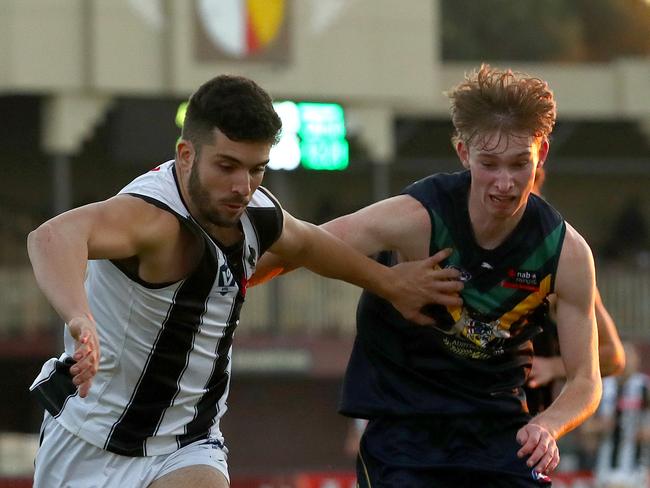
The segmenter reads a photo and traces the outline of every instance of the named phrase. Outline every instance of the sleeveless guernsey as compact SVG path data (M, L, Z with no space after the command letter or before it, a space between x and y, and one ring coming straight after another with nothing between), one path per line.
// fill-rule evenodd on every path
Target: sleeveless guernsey
M86 398L80 398L69 374L75 341L65 332L65 351L59 359L53 358L46 362L31 388L47 411L66 429L93 445L121 455L140 456L166 454L200 439L211 438L222 440L218 422L225 412L230 379L231 345L246 291L246 283L253 273L257 260L280 235L282 227L282 209L269 191L259 187L239 222L244 236L242 245L225 248L215 243L191 216L180 194L173 161L169 161L130 182L120 193L134 196L171 213L204 241L204 252L196 269L179 282L158 285L145 282L119 262L104 260L89 260L85 286L91 310L96 321L101 350L100 367Z
M429 306L427 312L436 320L436 326L420 326L406 321L388 302L366 291L362 293L357 312L358 332L344 380L340 410L345 415L367 418L395 416L450 414L498 414L527 413L523 386L532 361L531 338L540 331L540 317L546 310L546 296L553 292L555 275L565 233L565 223L561 216L541 198L531 194L521 221L507 239L495 249L485 251L475 241L467 208L470 174L466 172L432 175L409 186L404 193L418 200L430 214L432 233L429 255L449 246L455 251L440 265L459 269L463 283L463 307ZM377 259L387 265L395 264L395 253L383 252Z

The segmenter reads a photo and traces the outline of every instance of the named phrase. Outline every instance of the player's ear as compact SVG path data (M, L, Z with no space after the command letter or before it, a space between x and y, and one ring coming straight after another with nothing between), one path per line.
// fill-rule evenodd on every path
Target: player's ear
M176 149L176 162L182 170L190 170L195 158L196 151L192 143L188 140L180 139L177 144Z
M549 152L550 144L547 137L543 137L539 143L538 154L538 166L541 167L543 166Z
M455 147L456 152L463 166L467 169L469 169L469 149L466 143L461 140L456 142Z

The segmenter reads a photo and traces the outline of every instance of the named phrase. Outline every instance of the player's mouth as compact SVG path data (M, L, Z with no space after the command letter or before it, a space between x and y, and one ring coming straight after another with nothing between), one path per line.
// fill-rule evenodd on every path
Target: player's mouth
M228 209L234 212L240 211L244 209L246 205L241 203L224 203L223 205Z
M246 201L241 200L237 200L233 201L223 201L219 203L229 211L234 213L242 211L246 208L248 202Z
M506 208L510 206L514 203L516 199L514 196L502 195L493 195L493 194L489 196L490 201L496 206L502 208Z

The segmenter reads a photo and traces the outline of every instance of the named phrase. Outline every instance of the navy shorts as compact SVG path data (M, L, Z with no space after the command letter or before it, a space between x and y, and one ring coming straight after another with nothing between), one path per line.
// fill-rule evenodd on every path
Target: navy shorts
M360 488L459 488L470 487L493 488L544 488L552 486L547 477L537 475L526 463L526 459L519 459L516 454L520 447L516 440L516 433L527 421L527 417L510 418L486 416L468 418L463 416L438 416L431 418L405 418L387 417L371 420L361 440L357 462L357 480Z

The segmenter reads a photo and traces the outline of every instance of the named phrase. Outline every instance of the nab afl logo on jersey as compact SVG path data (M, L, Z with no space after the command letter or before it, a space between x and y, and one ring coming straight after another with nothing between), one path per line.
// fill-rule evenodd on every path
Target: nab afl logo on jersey
M501 286L507 288L520 289L535 292L539 291L540 281L538 273L533 271L516 270L510 267L507 272L507 278L502 281Z
M217 291L223 296L234 291L238 290L235 278L226 262L220 266L218 274Z

